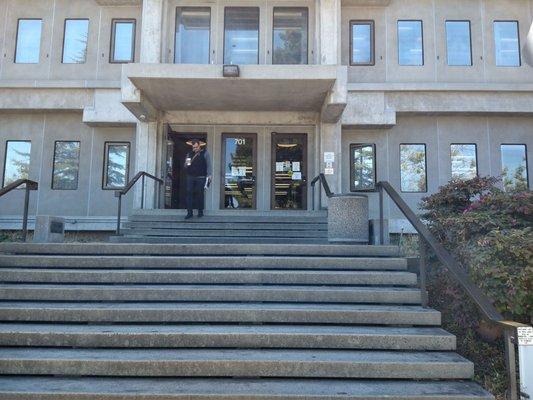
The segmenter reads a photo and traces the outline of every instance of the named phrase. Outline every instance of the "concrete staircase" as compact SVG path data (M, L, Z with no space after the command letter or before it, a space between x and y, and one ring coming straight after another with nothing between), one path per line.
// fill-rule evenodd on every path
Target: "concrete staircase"
M123 237L111 237L111 242L122 243L279 243L320 244L327 244L327 214L323 212L302 212L290 215L282 212L265 215L210 215L185 221L183 215L173 212L165 213L165 210L141 210L129 217L122 230Z
M0 244L0 399L33 400L181 400L352 399L457 400L492 399L491 395L472 382L473 364L455 353L455 337L440 328L440 312L421 307L416 275L408 271L406 259L399 258L395 247L291 244L242 245L232 244L151 245L147 244L64 244L60 245Z

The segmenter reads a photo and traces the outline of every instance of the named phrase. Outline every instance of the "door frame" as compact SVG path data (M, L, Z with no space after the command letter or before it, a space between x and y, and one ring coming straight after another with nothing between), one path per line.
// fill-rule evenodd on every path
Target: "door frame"
M253 132L240 133L238 132L234 133L230 132L223 132L221 135L221 159L220 164L221 168L220 173L220 194L219 201L220 199L219 208L220 210L233 210L228 208L225 208L225 168L226 142L226 138L241 136L251 138L255 141L252 147L253 166L252 164L254 177L253 196L253 208L232 209L235 211L240 211L257 210L257 160L258 134Z
M290 211L290 209L279 209L275 208L275 183L276 147L275 149L276 142L276 138L283 137L288 137L299 136L303 138L303 165L302 172L305 184L305 193L302 194L302 208L293 211L304 211L308 210L308 146L309 134L306 132L271 132L271 138L270 142L271 150L271 169L270 190L271 194L270 205L270 210L275 211Z

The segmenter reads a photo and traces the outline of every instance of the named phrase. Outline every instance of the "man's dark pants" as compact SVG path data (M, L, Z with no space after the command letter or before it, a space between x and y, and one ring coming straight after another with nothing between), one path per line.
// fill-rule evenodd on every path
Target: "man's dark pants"
M193 209L198 209L200 213L203 213L204 207L204 195L205 177L199 177L187 176L187 193L186 200L188 213L192 215Z

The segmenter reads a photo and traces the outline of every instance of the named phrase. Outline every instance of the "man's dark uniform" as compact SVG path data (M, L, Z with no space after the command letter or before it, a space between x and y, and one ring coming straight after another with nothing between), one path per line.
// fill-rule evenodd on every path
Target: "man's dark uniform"
M191 162L189 166L185 165L187 176L187 193L186 200L188 212L188 215L192 215L194 209L198 209L198 214L203 216L204 204L204 188L206 184L206 178L211 175L211 166L209 153L204 149L197 153L193 152L187 154L187 158L191 158Z

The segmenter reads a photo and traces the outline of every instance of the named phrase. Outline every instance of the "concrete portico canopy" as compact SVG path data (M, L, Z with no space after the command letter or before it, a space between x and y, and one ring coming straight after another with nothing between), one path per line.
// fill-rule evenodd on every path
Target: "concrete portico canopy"
M330 122L338 121L346 103L346 67L323 65L250 65L240 66L240 76L236 78L223 77L221 65L149 64L128 64L123 67L122 86L122 103L141 121L157 120L158 111L192 110L197 111L311 111L322 112L322 117Z

